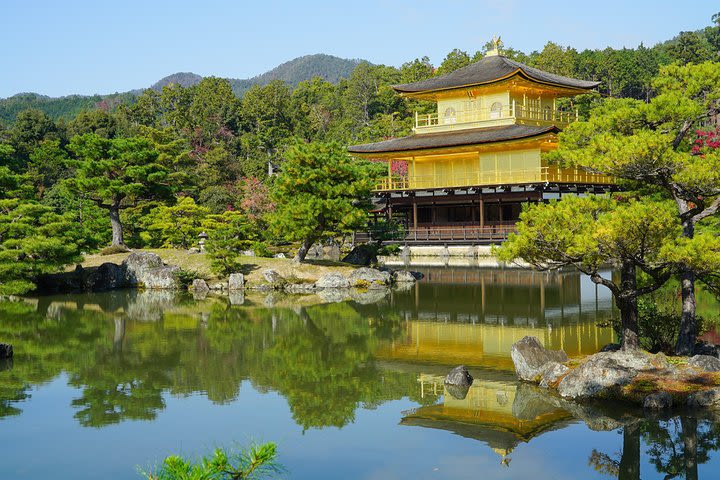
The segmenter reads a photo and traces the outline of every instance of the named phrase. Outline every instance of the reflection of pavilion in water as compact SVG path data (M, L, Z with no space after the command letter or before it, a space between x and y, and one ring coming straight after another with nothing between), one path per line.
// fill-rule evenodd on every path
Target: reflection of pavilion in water
M588 278L578 273L539 273L521 269L501 270L462 269L450 270L433 269L424 272L425 278L406 294L392 296L393 305L404 320L405 338L385 345L377 353L378 358L411 362L427 362L451 365L462 364L508 370L513 369L509 354L511 345L526 335L535 336L548 348L565 350L570 356L594 353L614 339L612 329L597 326L601 322L612 317L612 298L607 289L597 287Z
M427 269L423 280L405 294L393 294L392 304L404 320L404 336L402 340L384 344L376 353L376 357L396 366L411 364L418 375L420 393L423 398L442 395L441 403L420 407L404 414L400 424L446 430L461 436L481 441L503 457L503 464L509 463L507 456L517 445L545 432L562 427L573 419L569 413L553 404L544 393L516 381L510 356L511 345L526 335L535 336L548 348L565 350L570 356L594 353L615 339L611 329L599 327L598 322L611 318L613 305L610 293L602 287L598 288L586 277L574 272L542 273L519 269L502 270L464 269ZM469 365L476 379L464 398L455 398L443 385L445 367L459 364Z
M518 384L512 376L495 372L484 372L482 378L476 379L463 399L455 398L448 392L443 384L444 376L428 374L420 374L418 379L422 396L444 394L442 403L421 407L405 413L400 423L404 425L446 430L461 436L481 441L503 458L503 463L509 463L508 455L520 442L527 442L545 432L562 428L574 419L570 414L546 401L542 394L532 387Z

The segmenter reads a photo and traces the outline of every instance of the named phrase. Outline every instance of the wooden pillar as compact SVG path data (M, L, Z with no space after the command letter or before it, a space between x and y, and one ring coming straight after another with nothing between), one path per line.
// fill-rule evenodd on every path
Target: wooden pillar
M392 175L392 159L389 159L388 162L388 183L389 187L392 191L393 188Z
M484 216L484 201L481 196L479 203L479 211L480 215L479 220L481 229L482 227L483 229L485 225Z
M502 199L499 199L498 203L499 205L499 221L501 225L504 219L503 216Z
M417 230L418 225L417 224L418 216L418 212L417 203L415 197L413 197L413 228Z
M436 218L437 216L436 207L437 209L436 204L435 202L432 202L431 213L431 222L433 226L436 224Z

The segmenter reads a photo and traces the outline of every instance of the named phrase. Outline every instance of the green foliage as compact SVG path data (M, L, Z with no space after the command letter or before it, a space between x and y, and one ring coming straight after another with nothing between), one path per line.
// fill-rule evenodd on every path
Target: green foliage
M124 253L131 251L126 246L122 245L112 245L101 249L99 252L100 255L106 256Z
M192 284L195 279L203 279L202 275L195 271L183 269L180 269L174 272L175 279L176 278L182 287L187 287Z
M240 272L242 267L240 260L241 253L252 245L256 237L251 224L243 213L236 211L227 211L220 215L211 215L204 221L202 226L209 236L206 247L210 261L212 271L219 275L226 276L232 273Z
M272 197L277 206L276 211L269 215L272 231L277 237L292 241L301 240L312 245L317 239L340 235L365 225L370 198L370 193L382 171L382 166L376 163L354 160L349 157L342 146L336 143L296 144L287 151L283 169L273 185Z
M141 236L146 245L155 247L188 249L192 246L196 246L199 240L198 236L203 230L203 223L211 213L210 209L197 205L191 197L182 197L172 206L161 205L151 210L142 219L144 230Z
M369 223L368 230L371 236L378 246L382 245L383 242L404 239L406 234L404 226L400 223L391 219L383 218Z
M192 462L181 457L173 455L166 458L161 466L153 473L141 472L148 480L245 480L265 478L281 472L283 468L276 462L277 454L277 445L270 442L265 444L252 445L246 450L234 453L230 453L223 449L216 449L212 456L203 458L196 462Z

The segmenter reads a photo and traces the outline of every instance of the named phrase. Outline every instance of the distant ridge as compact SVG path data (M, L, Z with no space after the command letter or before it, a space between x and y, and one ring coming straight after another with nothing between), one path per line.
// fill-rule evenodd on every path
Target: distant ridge
M356 59L345 59L325 54L314 54L300 57L281 64L267 72L248 79L228 79L236 95L241 96L254 85L265 85L274 80L281 80L293 87L304 81L319 77L333 83L350 76L353 70L362 60ZM126 92L103 95L72 95L60 97L50 97L34 93L22 93L0 100L0 122L12 123L20 111L31 108L42 110L53 119L73 117L83 110L98 108L108 108L121 103L131 103L145 89L134 89ZM162 78L147 88L159 91L166 86L174 84L189 87L199 83L203 77L193 72L177 72Z

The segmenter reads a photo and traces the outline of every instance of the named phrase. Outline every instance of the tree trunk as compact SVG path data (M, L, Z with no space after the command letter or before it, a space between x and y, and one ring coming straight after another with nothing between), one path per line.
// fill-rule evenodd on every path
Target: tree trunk
M302 262L304 261L309 250L315 242L315 237L311 236L305 239L302 243L296 255L293 260L295 262Z
M695 274L690 268L684 268L681 273L681 279L682 311L678 338L675 350L675 355L691 355L694 349L697 338L696 308L695 287ZM683 223L683 236L689 238L693 238L694 234L694 221L691 218Z
M637 294L637 285L636 268L633 263L627 262L622 265L621 270L621 291L617 303L621 316L622 332L621 347L622 351L635 350L639 349L638 317Z
M698 445L697 436L697 419L687 416L681 416L680 419L682 428L683 448L683 455L685 475L685 480L698 480L697 449Z
M119 202L114 202L109 208L109 212L112 230L112 246L125 246L124 241L122 224L120 220L120 213Z
M640 434L638 424L628 425L623 427L623 448L619 468L618 480L640 480Z

